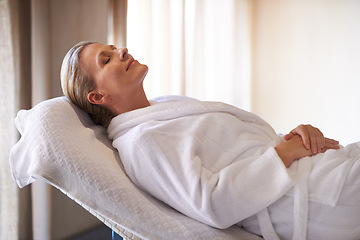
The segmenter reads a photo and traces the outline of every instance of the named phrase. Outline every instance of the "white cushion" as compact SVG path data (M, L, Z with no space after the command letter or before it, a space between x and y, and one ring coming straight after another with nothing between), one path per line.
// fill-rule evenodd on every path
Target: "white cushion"
M45 181L62 191L89 211L120 235L129 239L143 238L150 239L261 239L256 236L243 231L241 227L235 226L225 230L218 230L193 220L185 216L143 192L134 185L125 174L118 154L107 137L106 129L93 123L88 115L71 103L64 97L58 97L41 103L29 110L20 110L14 123L22 136L12 149L10 155L10 162L12 174L19 187L23 187L38 179Z

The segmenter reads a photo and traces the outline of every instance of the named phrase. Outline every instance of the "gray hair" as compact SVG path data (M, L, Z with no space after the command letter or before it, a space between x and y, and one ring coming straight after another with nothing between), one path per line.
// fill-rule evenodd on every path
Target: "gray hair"
M95 42L84 41L77 44L70 49L65 56L62 63L60 76L61 80L61 84L64 95L72 102L80 108L89 114L94 123L107 127L114 116L109 110L101 106L90 103L87 98L88 93L95 89L95 83L93 78L81 67L80 60L80 54L83 49L87 46Z

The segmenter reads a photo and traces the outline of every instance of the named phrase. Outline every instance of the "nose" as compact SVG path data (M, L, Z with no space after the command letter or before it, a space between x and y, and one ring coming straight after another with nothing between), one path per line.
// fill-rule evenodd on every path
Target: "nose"
M117 51L119 52L119 57L121 61L127 60L128 56L128 49L126 48L121 48Z

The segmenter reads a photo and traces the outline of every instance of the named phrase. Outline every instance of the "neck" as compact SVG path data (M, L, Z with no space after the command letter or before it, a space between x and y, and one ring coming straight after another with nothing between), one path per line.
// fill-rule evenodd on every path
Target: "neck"
M127 112L142 108L144 108L150 106L150 104L148 100L144 91L142 91L137 93L130 96L124 96L123 98L119 99L112 99L112 103L109 107L110 111L117 115Z

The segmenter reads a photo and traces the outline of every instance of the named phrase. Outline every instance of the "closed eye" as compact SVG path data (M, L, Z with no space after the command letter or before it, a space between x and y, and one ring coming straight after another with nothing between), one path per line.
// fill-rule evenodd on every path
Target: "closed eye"
M108 64L110 62L111 58L109 56L104 63L104 64Z

